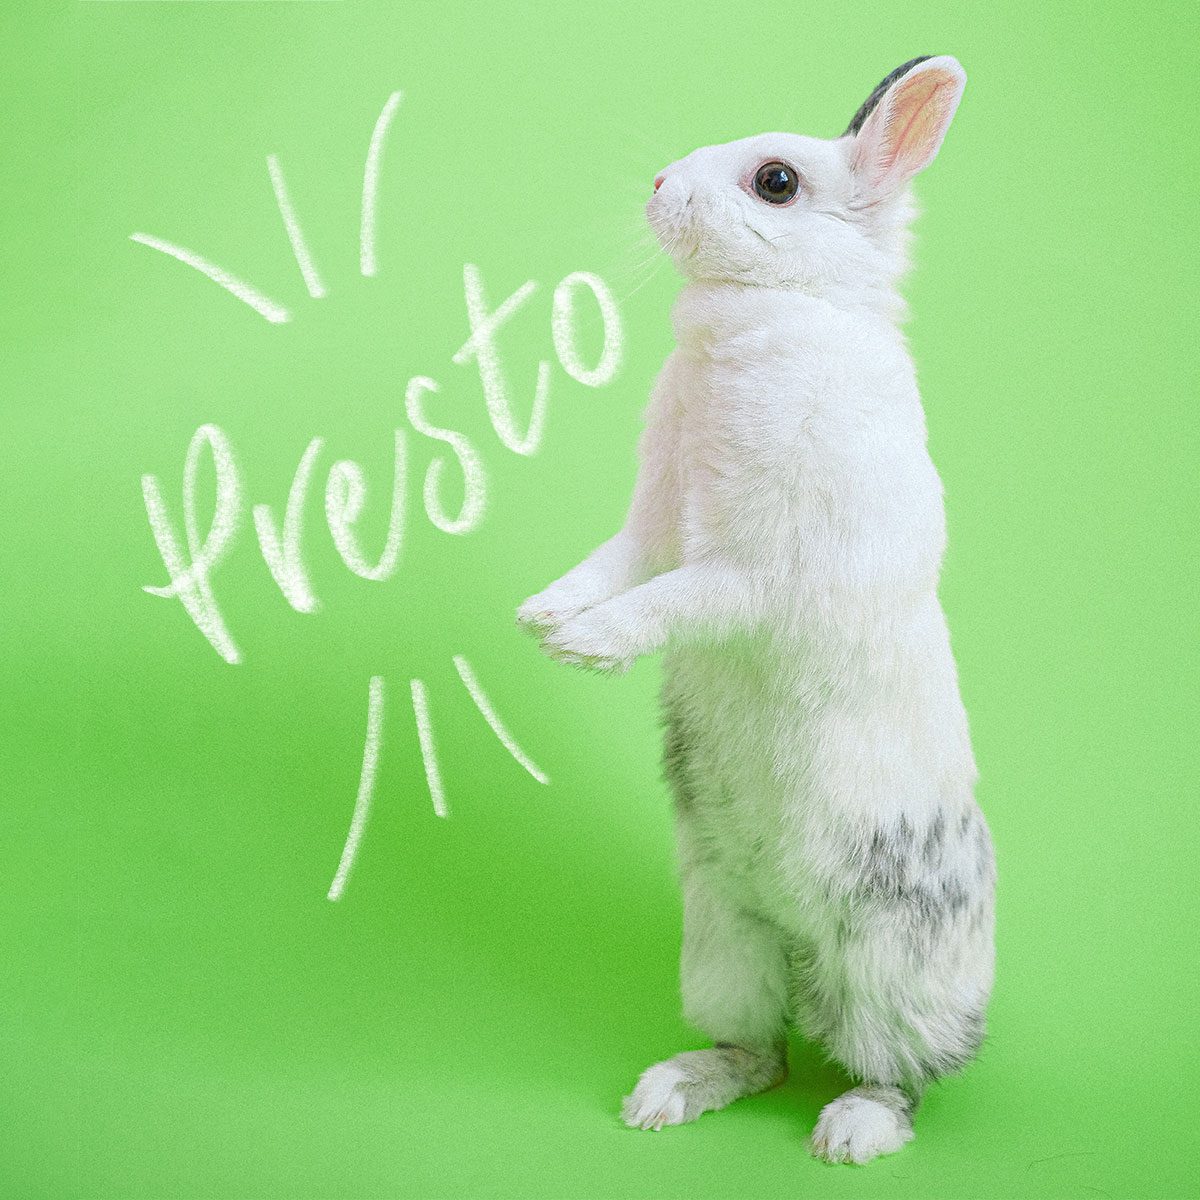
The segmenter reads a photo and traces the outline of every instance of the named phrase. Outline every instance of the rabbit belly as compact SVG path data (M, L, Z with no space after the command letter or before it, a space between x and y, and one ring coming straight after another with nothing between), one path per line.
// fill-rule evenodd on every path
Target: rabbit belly
M887 630L898 638L886 645L880 629L860 634L798 623L763 634L671 649L663 662L667 768L681 815L706 842L708 855L749 880L774 910L770 918L790 926L830 898L849 892L877 831L900 825L924 830L973 809L975 769L944 622L934 596L917 613Z

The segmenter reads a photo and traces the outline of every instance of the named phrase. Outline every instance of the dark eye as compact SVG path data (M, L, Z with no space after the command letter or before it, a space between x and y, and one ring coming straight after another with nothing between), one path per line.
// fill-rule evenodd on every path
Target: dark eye
M754 179L754 189L758 196L768 203L775 204L786 204L796 195L798 188L798 179L795 170L786 163L778 161L771 161L761 166L756 173Z

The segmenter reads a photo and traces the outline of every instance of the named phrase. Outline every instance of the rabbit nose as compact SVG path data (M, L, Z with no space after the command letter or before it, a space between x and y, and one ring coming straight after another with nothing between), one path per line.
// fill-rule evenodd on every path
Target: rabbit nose
M664 175L660 174L655 177L653 185L654 187L654 191L657 192L663 184L665 177Z

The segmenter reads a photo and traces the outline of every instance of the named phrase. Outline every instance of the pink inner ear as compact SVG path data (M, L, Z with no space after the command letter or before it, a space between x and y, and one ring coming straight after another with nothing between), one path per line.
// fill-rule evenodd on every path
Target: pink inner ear
M945 104L938 101L937 92L950 86L950 80L935 78L915 82L904 96L902 110L896 114L892 127L885 132L885 147L881 164L886 170L904 158L923 159L921 165L925 165L940 141L941 124L945 114Z
M873 187L902 182L927 166L936 155L956 106L959 80L943 71L929 70L918 73L917 77L897 84L890 103L885 100L867 122L877 122L879 127L869 131L864 127L863 149Z

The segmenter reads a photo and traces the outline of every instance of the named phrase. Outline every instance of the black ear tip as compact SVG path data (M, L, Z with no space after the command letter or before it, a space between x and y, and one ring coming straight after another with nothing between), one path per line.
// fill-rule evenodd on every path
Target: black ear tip
M920 63L927 61L933 56L923 55L911 59L895 69L878 84L855 114L845 132L842 136L856 135L866 120L892 85Z

